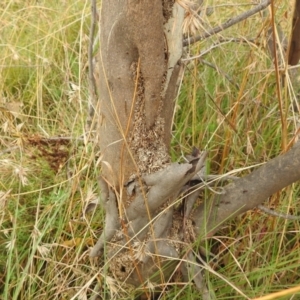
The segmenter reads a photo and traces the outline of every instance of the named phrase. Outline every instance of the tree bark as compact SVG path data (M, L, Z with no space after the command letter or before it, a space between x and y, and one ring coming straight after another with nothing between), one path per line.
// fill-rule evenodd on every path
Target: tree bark
M211 199L210 203L205 203L198 207L194 213L193 218L196 225L196 234L201 237L211 236L226 221L240 214L256 207L263 202L267 200L270 196L293 183L300 180L300 143L298 142L292 149L285 154L279 156L268 162L250 174L237 180L231 184L225 187L221 195L217 195Z
M288 58L288 64L293 65L297 65L299 61L300 57L300 0L296 0L295 3L294 13L293 17L292 26L292 32L290 40L290 46Z
M98 81L100 100L100 146L103 157L102 171L105 178L118 192L122 193L121 188L131 175L155 171L163 168L169 161L169 148L171 136L171 125L174 107L174 101L178 88L177 80L182 68L179 63L182 51L182 36L180 25L183 20L183 9L176 4L173 11L173 1L163 1L159 0L149 1L120 1L112 0L102 2L101 25L101 47L98 62L100 80ZM172 43L169 38L172 34Z
M126 1L110 0L103 0L100 21L100 49L96 67L96 84L98 88L99 100L98 116L100 137L99 143L102 156L102 175L100 179L101 201L106 212L105 227L101 236L91 252L92 257L100 256L105 251L111 274L120 281L139 286L148 280L155 282L165 282L169 280L183 254L190 260L195 259L190 246L198 237L202 238L212 234L227 220L260 204L275 192L300 179L300 150L299 143L287 153L267 163L252 173L224 188L222 195L216 196L208 203L194 207L199 191L191 189L192 182L201 182L207 153L195 149L185 164L171 163L169 155L174 104L183 67L180 62L182 54L182 25L184 17L184 10L178 3L171 0L130 0ZM189 278L190 261L180 262L183 275ZM176 202L179 195L184 195L185 201L181 206ZM198 276L196 281L201 286L200 280Z
M175 247L162 241L169 235L172 226L173 210L172 203L180 192L182 187L203 167L206 154L195 156L193 161L185 164L170 163L169 151L171 138L171 128L174 109L174 100L176 96L183 67L180 63L182 52L182 24L184 16L184 9L172 0L139 1L135 0L124 1L111 0L102 2L100 24L101 30L100 39L101 43L96 71L98 75L96 79L100 103L98 112L100 137L99 141L102 157L102 176L100 180L102 204L106 211L106 223L104 231L91 252L92 257L99 256L108 243L108 257L110 261L110 270L116 278L138 286L158 271L163 263L163 259L151 256L152 254L166 256L179 257ZM146 253L139 247L144 244ZM165 277L165 271L158 276Z

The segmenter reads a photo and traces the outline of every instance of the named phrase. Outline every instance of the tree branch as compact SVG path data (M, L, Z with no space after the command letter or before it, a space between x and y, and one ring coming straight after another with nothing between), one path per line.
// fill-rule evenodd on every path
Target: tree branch
M295 2L295 6L293 20L292 27L292 31L290 39L290 46L288 58L288 63L291 65L297 65L300 58L300 0L296 0Z
M268 208L262 205L258 205L258 207L259 209L267 214L277 217L286 219L291 220L296 220L300 221L300 216L297 216L286 214L281 213Z
M184 47L209 37L226 29L244 20L262 10L266 8L271 2L271 0L265 0L260 4L256 6L252 9L241 14L235 17L228 20L224 23L208 31L201 35L185 39L183 42Z
M240 214L256 207L275 193L287 186L299 180L300 180L300 143L296 143L290 151L273 159L246 176L237 180L224 188L224 193L215 196L209 204L205 203L198 207L193 214L193 218L196 224L196 233L201 237L210 236L227 220Z
M97 89L95 79L93 73L93 54L95 29L96 27L97 13L96 0L92 0L91 3L91 21L89 37L88 59L89 65L89 75L90 93L91 97L95 97Z

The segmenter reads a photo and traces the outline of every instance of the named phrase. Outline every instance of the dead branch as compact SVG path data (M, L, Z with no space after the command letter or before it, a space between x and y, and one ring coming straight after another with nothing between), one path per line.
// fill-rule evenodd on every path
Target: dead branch
M183 41L183 45L184 47L190 45L194 43L202 40L218 33L242 21L266 8L271 2L271 0L268 0L264 1L260 4L256 6L252 9L245 12L239 15L228 20L224 23L198 36L188 38Z
M297 65L300 58L300 0L296 0L295 2L295 6L293 18L292 27L292 32L290 40L290 45L288 59L288 63L291 65Z
M235 86L236 89L239 89L240 88L238 84L224 71L219 67L216 65L209 62L205 60L201 60L202 63L212 68L222 75L234 86Z
M253 40L249 40L245 38L232 38L228 39L219 39L219 41L210 46L208 49L205 49L200 52L200 54L195 55L195 56L183 58L180 60L184 62L189 61L196 59L201 58L205 55L209 53L214 49L218 48L222 45L227 44L232 42L245 43L249 44L250 43L254 43L256 42L252 39Z
M88 57L89 67L89 77L90 93L91 97L95 97L96 95L97 87L96 89L96 84L93 72L93 56L94 38L96 26L97 14L96 0L92 0L91 3L91 21L89 39Z
M289 220L296 220L300 221L300 216L296 216L288 214L284 214L273 210L266 207L262 205L258 205L258 207L259 209L267 214L277 217L282 218Z

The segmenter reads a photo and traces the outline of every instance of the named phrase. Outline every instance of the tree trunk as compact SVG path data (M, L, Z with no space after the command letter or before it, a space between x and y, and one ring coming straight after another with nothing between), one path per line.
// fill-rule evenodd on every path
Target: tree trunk
M131 0L125 1L103 0L100 23L101 32L100 39L101 44L96 67L96 82L99 95L99 107L98 114L102 160L102 175L100 179L101 197L102 204L106 211L105 229L91 252L92 257L101 255L104 248L109 262L110 274L118 280L137 286L145 287L144 283L148 280L152 282L167 282L174 273L178 264L183 275L188 279L192 271L197 286L201 288L199 270L191 267L192 262L195 258L190 246L199 236L203 238L212 233L227 219L247 210L255 207L264 201L273 193L300 179L300 146L266 164L251 174L226 187L221 195L215 197L209 202L194 209L194 204L200 191L191 188L193 182L198 188L203 179L206 154L195 149L184 164L171 163L169 155L174 104L184 66L179 62L182 55L182 26L184 18L184 10L178 3L171 0ZM177 199L184 193L185 202L179 205ZM177 262L184 256L185 262Z
M106 210L106 227L98 242L92 251L91 256L98 256L106 241L112 240L115 244L110 247L109 254L111 258L110 269L119 280L123 280L131 274L129 282L138 286L154 273L157 268L153 266L152 258L148 259L136 245L144 240L148 252L169 256L178 257L176 249L172 246L154 240L168 236L172 224L173 206L168 207L176 198L182 187L203 167L204 157L195 156L195 161L187 164L171 164L169 154L171 135L171 127L174 110L174 100L176 96L183 67L180 63L182 52L182 25L184 14L183 8L173 1L112 1L102 2L101 25L101 46L97 66L99 74L97 84L99 88L100 102L99 108L100 138L99 142L102 155L102 177L100 181L102 193L102 202ZM154 258L156 266L161 262L162 258ZM160 211L162 216L153 219Z
M111 186L115 187L118 192L122 193L121 187L128 181L131 175L155 171L163 168L169 161L169 148L171 136L171 125L174 107L174 99L177 92L178 82L178 77L182 68L178 63L182 52L182 39L181 26L183 19L183 10L178 4L174 6L174 17L170 18L172 14L173 1L156 1L103 1L101 19L101 48L99 58L99 71L101 79L99 83L100 103L100 118L101 122L100 131L100 145L103 156L103 174ZM172 41L167 40L172 36Z

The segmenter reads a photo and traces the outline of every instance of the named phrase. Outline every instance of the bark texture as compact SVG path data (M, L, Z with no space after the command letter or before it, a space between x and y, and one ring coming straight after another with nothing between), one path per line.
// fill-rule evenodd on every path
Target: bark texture
M266 200L272 195L287 186L295 182L300 180L300 143L298 142L290 151L273 159L246 176L237 180L233 183L225 187L222 194L214 197L211 201L198 207L194 213L193 218L195 222L197 235L203 236L210 236L227 220L254 208Z
M180 30L180 23L183 18L183 10L177 5L173 11L173 1L163 1L159 0L147 1L139 1L135 0L123 1L110 0L102 2L101 25L101 47L98 60L100 107L100 146L103 157L103 174L110 184L118 190L133 174L137 174L146 170L151 172L163 168L169 161L168 153L171 134L171 122L173 114L174 100L177 90L177 80L181 68L178 64L182 49L182 35L180 31L176 38L172 37L173 44L167 40L171 33L176 36L173 29Z
M168 277L162 266L166 263L162 257L179 258L176 245L166 243L165 239L179 232L179 228L172 233L174 206L174 202L183 188L203 167L206 155L197 152L187 164L170 163L169 154L171 135L171 127L174 109L174 102L178 89L178 83L183 67L179 64L182 53L182 24L184 16L184 9L173 1L164 0L144 1L131 0L127 1L108 0L102 2L100 23L101 31L100 37L101 45L96 67L98 92L100 105L98 110L100 138L99 142L102 155L102 176L100 180L102 206L106 209L106 225L102 234L91 253L92 257L101 255L103 249L107 246L107 256L110 261L110 269L113 276L119 280L138 286L157 272L161 282Z
M103 0L100 22L101 32L100 37L101 45L96 67L99 104L98 114L102 160L102 175L100 179L101 201L106 212L105 229L91 252L92 257L101 256L105 251L111 275L122 283L145 287L145 282L161 283L169 281L176 269L181 270L184 280L192 278L197 286L202 289L201 270L195 264L197 253L193 252L191 245L198 239L213 233L226 220L260 204L271 195L300 178L300 148L299 143L287 153L267 163L249 175L224 188L222 195L215 196L212 200L197 207L195 205L200 189L194 189L202 183L207 153L195 149L183 164L170 162L169 153L172 120L174 109L174 100L178 91L178 84L183 67L180 63L182 52L182 25L185 11L178 3L170 0L130 0L126 1L110 0ZM177 200L180 195L186 200L179 204Z
M296 0L295 2L295 6L292 24L292 32L290 42L290 46L288 59L288 63L291 65L297 65L299 61L300 57L300 0Z

